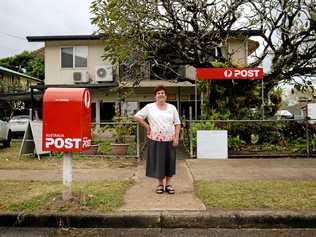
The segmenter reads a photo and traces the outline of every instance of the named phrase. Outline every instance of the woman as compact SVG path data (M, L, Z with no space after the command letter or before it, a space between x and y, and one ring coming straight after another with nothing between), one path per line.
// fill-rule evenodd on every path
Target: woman
M135 114L134 119L142 126L146 129L147 136L149 140L148 143L148 155L146 165L146 176L153 177L158 179L158 185L156 189L156 194L161 194L165 191L170 194L174 194L175 190L171 184L171 179L174 174L175 176L176 162L176 154L175 147L179 144L180 122L179 115L175 106L166 102L167 96L165 86L157 86L154 90L155 102L147 104L147 105ZM147 119L148 123L144 120Z

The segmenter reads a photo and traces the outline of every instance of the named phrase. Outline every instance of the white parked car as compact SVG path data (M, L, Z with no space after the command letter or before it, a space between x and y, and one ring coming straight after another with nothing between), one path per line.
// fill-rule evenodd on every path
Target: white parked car
M3 143L3 146L6 147L10 147L10 146L12 135L11 131L7 122L0 120L0 143Z
M289 119L294 118L293 114L291 113L287 110L278 110L275 115L282 118L287 118Z
M9 127L12 133L15 134L19 134L17 133L23 134L25 131L30 120L30 117L27 115L18 115L11 117L11 119L9 121Z

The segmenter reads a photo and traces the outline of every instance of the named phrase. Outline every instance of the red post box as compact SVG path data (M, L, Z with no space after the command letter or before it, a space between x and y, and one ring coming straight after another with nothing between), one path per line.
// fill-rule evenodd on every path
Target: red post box
M44 94L43 101L43 126L42 147L44 151L80 152L88 149L91 144L91 94L89 89L83 88L47 88Z

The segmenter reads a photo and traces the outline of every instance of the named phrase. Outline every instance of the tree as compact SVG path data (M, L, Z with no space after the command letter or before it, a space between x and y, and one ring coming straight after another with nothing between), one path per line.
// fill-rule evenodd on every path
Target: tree
M134 0L130 1L116 0L109 1L105 0L99 1L97 0L92 2L91 11L94 16L91 21L99 28L98 33L105 34L105 57L110 59L114 62L121 62L128 59L132 55L138 59L147 59L153 57L159 63L163 65L174 64L189 64L197 67L205 65L209 66L209 62L213 59L226 62L221 53L217 56L215 52L233 34L237 34L242 30L247 30L243 25L236 27L236 23L241 13L244 0L208 1L176 1L172 0L160 1L141 0L139 1Z
M32 76L40 79L44 79L44 59L38 56L37 56L31 52L25 51L23 51L23 52L14 56L1 59L0 60L0 65L2 66L18 72L24 73L30 76Z
M115 63L125 64L128 72L122 80L134 80L134 84L138 83L141 78L141 66L150 61L153 76L157 78L185 80L175 69L182 65L191 65L195 67L214 67L214 65L236 66L229 55L223 56L227 40L231 37L242 33L246 35L249 29L258 29L262 31L262 38L265 43L263 51L257 54L252 66L257 66L266 58L272 55L272 68L271 75L273 79L266 84L266 93L281 81L290 81L292 76L297 74L304 75L312 72L315 67L315 20L316 10L311 0L198 0L163 0L96 0L91 3L92 21L98 28L97 32L104 35L104 57ZM239 112L240 105L246 104L249 99L258 89L258 82L240 82L227 81L223 82L213 82L211 89L209 83L203 87L207 93L207 99L211 104L211 109L222 110L228 107L231 113ZM222 104L217 99L223 95L231 95ZM258 106L258 100L253 100L253 105ZM234 100L230 99L233 94Z
M306 76L316 72L316 3L312 0L279 0L265 1L249 0L251 12L254 14L248 16L250 21L252 21L257 28L265 32L262 36L264 41L264 48L261 54L253 64L253 66L259 65L264 59L270 55L272 56L272 65L270 79L267 84L268 91L281 81L286 82L293 82L298 89L304 89L312 83L304 77L302 77L304 84L296 83L293 80L293 76Z

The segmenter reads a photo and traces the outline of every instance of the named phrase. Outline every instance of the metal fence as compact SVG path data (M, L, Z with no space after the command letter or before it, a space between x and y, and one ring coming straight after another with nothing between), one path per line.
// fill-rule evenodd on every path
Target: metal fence
M124 123L114 122L110 122L92 123L92 142L91 149L84 154L94 156L102 155L106 155L107 157L116 156L118 155L113 155L111 148L111 144L116 143L117 137L123 138L124 142L129 145L127 153L124 157L140 157L140 144L139 125L134 122L129 122L125 121Z
M227 130L228 136L228 147L229 157L282 157L309 157L313 156L316 146L316 120L298 119L281 119L277 120L190 120L185 121L183 128L183 143L191 158L196 157L197 130Z

